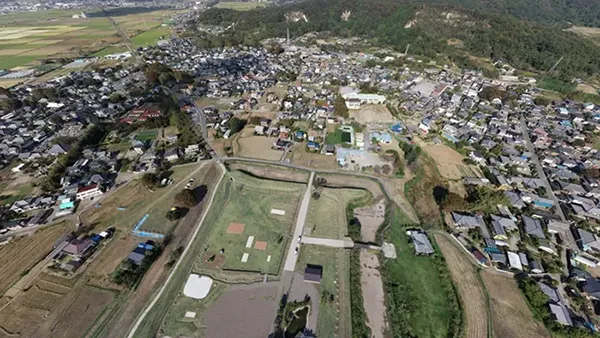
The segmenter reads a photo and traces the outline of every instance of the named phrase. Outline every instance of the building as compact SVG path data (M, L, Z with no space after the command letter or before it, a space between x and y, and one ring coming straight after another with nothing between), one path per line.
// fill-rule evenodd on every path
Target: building
M129 123L129 124L137 122L141 122L145 121L150 118L160 117L162 114L157 104L153 103L146 103L130 111L125 117L120 120L123 123Z
M384 104L386 100L385 96L376 94L364 94L352 92L348 93L342 94L342 96L346 101L348 106L348 101L356 102L358 99L358 108L360 108L360 104ZM356 107L352 109L357 109Z
M314 283L320 283L322 278L323 270L322 266L318 265L308 264L307 265L304 272L304 280L305 282Z
M407 231L407 233L412 239L415 249L416 253L422 255L429 255L434 253L434 250L427 236L424 232L418 231Z
M154 244L150 241L145 242L147 243L139 243L135 249L130 253L127 259L131 262L136 265L141 265L148 254L148 253L152 253L154 249Z
M361 104L361 100L357 98L350 98L345 100L346 106L349 109L360 109Z
M100 187L100 186L96 184L93 184L88 186L79 188L77 191L76 198L78 200L83 200L95 197L103 194L103 192Z
M63 252L68 254L72 256L81 257L85 256L90 253L95 243L90 239L73 239L63 250Z

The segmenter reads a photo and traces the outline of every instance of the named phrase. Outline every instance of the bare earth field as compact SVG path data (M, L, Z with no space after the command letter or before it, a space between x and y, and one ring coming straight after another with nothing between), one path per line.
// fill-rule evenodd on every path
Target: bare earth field
M451 179L459 179L468 176L476 176L480 177L482 176L478 169L474 167L466 165L462 162L463 156L448 146L441 144L436 145L424 145L422 148L434 159L441 174L444 178Z
M338 168L338 165L334 156L323 155L319 153L307 152L305 144L298 144L294 146L291 157L292 157L292 164L296 165L309 167L317 169L328 170L334 170Z
M379 269L380 265L377 255L372 252L365 250L360 250L360 263L362 271L361 276L361 283L365 312L368 320L367 324L371 330L371 338L383 338L387 327L386 318L385 294Z
M283 154L283 151L273 150L272 146L275 139L263 136L254 136L254 126L248 126L242 130L240 135L236 137L233 143L233 147L234 155L238 157L256 158L265 160L276 161L280 160Z
M490 298L490 304L492 315L492 326L495 337L530 338L548 338L550 337L543 324L534 319L533 315L515 281L511 278L506 277L490 272L482 271L481 274L489 294Z
M70 229L71 224L66 222L55 225L52 225L39 230L32 235L19 238L14 240L7 244L0 247L0 265L1 269L0 276L0 293L4 293L8 289L16 282L20 279L22 273L30 269L39 261L51 252L53 244Z
M375 242L376 238L375 237L380 225L383 223L385 216L385 200L382 200L374 204L364 207L355 209L354 212L355 217L360 221L361 227L361 231L363 240L367 242Z
M587 84L582 83L577 85L576 90L578 90L588 94L598 95L598 91L593 87Z
M476 274L477 272L471 262L449 239L444 236L436 234L434 236L444 257L450 271L452 279L458 291L463 308L466 320L465 329L465 337L470 338L486 337L488 332L488 311L486 303L486 292Z
M346 207L351 200L364 197L367 193L365 190L353 189L340 189L326 188L321 191L319 200L311 199L310 201L308 215L305 225L304 231L304 235L315 237L342 239L348 234L348 221L346 218Z
M357 110L349 110L350 117L354 119L361 124L378 123L390 123L394 122L394 118L385 105L366 105Z
M232 287L224 294L207 310L203 317L206 337L267 337L273 326L273 321L278 303L277 295L278 289L278 283L258 283L249 285L237 285Z
M346 176L331 174L323 174L318 176L325 178L327 182L326 182L325 186L335 188L356 188L368 190L372 195L374 200L379 200L384 196L379 185L375 181L365 178Z

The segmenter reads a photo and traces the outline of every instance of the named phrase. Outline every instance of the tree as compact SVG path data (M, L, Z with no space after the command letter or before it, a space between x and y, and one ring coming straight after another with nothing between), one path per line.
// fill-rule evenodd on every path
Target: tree
M194 206L198 203L198 199L196 195L192 190L188 189L184 189L176 195L174 200L177 205L190 208Z
M231 131L231 135L232 135L242 130L245 126L247 122L246 120L240 119L236 117L234 117L229 120L229 127Z
M141 179L142 183L145 187L149 189L153 189L156 185L158 182L158 178L156 174L151 173L147 173L143 175Z
M173 208L167 212L166 217L168 220L173 221L180 219L183 215L183 210L180 208L175 207Z
M335 115L345 118L349 118L349 112L344 98L340 95L338 95L335 100L334 104L335 112L334 110Z

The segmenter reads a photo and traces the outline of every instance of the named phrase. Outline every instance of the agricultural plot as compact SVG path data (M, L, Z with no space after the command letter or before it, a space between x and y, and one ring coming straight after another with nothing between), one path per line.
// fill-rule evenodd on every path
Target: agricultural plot
M317 169L330 170L336 170L339 166L334 156L323 155L323 154L312 152L307 151L305 144L295 144L291 156L291 160L292 164L302 166L309 167Z
M404 332L410 332L417 337L447 337L452 333L451 323L460 317L460 311L455 303L456 299L449 280L445 280L440 273L440 265L443 265L439 257L431 256L416 256L411 242L402 226L402 217L396 216L392 221L391 227L386 233L386 241L394 243L398 258L382 262L382 274L386 291L386 297L390 329L394 335L402 336Z
M255 158L276 161L280 160L284 152L282 151L271 149L275 140L276 139L263 136L254 136L254 127L248 126L241 131L240 135L236 137L234 141L232 142L234 154L237 157Z
M0 294L4 293L16 282L20 279L20 277L51 252L53 244L73 226L69 222L64 222L46 227L37 231L35 234L18 238L0 247L0 265L2 268L0 275Z
M489 293L493 332L495 337L534 338L546 338L550 337L543 324L535 319L522 294L516 283L512 278L503 276L490 272L482 271L480 274Z
M487 292L484 288L476 270L467 256L449 239L441 235L435 235L435 239L444 257L462 302L466 322L464 326L466 337L487 337L490 328L488 316L490 312L488 305Z
M460 179L468 176L472 177L475 176L479 177L483 176L478 169L472 166L465 165L462 161L464 156L447 146L442 144L436 145L427 145L422 147L424 151L428 153L434 160L442 177L448 179Z
M312 198L309 205L308 217L304 229L304 235L315 237L342 239L348 234L348 221L346 215L346 209L349 202L358 199L366 198L369 194L367 191L358 189L342 189L326 188L321 191L319 200Z
M349 267L349 252L345 250L313 245L304 245L299 255L296 269L299 274L303 273L304 269L307 264L314 264L323 266L323 277L320 284L309 284L316 287L319 295L319 299L312 299L312 302L318 302L318 317L316 327L316 334L320 337L350 337L350 320ZM307 283L302 280L301 283Z
M232 183L226 186L229 190L227 202L219 207L221 211L220 216L214 227L205 247L205 252L200 259L199 266L211 269L220 269L254 271L273 274L278 274L282 256L301 196L306 187L302 184L278 182L258 179L240 172L231 172ZM286 215L278 215L270 213L272 209L284 210Z
M160 39L168 39L170 35L170 31L167 27L159 26L139 34L131 38L132 43L134 48L141 47L146 47L155 45Z
M385 105L366 105L357 110L349 110L350 117L356 121L361 124L378 123L394 123L394 118Z
M260 2L237 2L231 1L233 2L220 2L213 7L219 8L230 9L240 11L246 11L254 9L259 8L265 7L270 4L270 1Z

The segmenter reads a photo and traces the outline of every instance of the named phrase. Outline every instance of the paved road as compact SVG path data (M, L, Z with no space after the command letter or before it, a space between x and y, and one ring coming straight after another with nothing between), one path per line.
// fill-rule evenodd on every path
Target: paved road
M322 238L310 237L302 236L302 244L309 244L325 246L337 248L353 248L354 244L352 240L344 240L336 239Z
M151 311L153 307L160 298L174 275L178 270L179 266L184 259L183 259L188 252L190 248L194 242L208 212L212 206L213 201L219 186L222 180L225 176L226 170L221 163L222 173L210 197L210 201L204 210L203 214L201 218L197 224L195 229L179 259L177 261L175 266L171 270L171 272L159 291L137 320L127 336L128 338L132 338L139 326L143 321L146 315Z
M314 177L314 172L311 172L307 188L303 197L300 207L290 247L289 248L284 268L285 271L294 271L298 255L295 251L295 249L300 247L297 243L297 239L302 235L307 215L312 192L312 185Z

